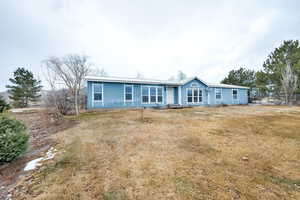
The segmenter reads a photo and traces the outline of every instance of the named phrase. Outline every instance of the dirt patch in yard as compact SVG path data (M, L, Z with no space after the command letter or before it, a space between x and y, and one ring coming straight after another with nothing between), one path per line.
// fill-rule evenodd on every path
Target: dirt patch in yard
M14 199L101 199L105 200L126 199L232 199L300 199L300 111L300 107L258 106L254 107L246 106L230 106L210 108L206 107L171 110L144 110L145 120L141 120L140 110L118 110L107 112L84 113L77 118L80 122L76 126L61 132L56 136L57 147L66 151L52 162L33 174L35 178L19 183L20 192L14 193Z

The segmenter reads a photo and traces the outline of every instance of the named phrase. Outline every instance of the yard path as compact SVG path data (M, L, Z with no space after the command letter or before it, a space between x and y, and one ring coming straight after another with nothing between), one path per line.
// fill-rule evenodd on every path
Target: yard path
M43 156L48 149L55 144L55 140L53 140L52 135L57 132L61 131L70 127L76 123L65 120L56 123L51 114L44 109L38 108L28 108L24 109L12 109L10 116L23 122L26 126L28 131L29 137L29 144L26 153L10 163L5 164L0 166L0 199L5 199L8 193L8 191L12 190L16 182L17 182L23 177L32 172L24 172L23 170L27 162L37 158Z

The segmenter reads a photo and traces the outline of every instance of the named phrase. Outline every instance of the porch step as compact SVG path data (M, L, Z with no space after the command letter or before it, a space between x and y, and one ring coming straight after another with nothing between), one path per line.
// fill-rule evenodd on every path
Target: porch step
M173 109L178 109L183 108L183 106L179 104L168 104L167 107Z

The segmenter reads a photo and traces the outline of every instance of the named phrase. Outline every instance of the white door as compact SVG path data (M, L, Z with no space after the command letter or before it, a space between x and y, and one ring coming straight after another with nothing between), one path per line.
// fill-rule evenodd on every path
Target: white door
M168 87L167 90L167 104L174 104L174 88L170 87Z

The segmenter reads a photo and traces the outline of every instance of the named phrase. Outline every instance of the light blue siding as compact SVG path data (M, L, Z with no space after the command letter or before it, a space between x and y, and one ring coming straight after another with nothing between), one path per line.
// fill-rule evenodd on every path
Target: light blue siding
M239 95L240 93L239 98L239 103L242 104L248 104L248 90L246 89L239 89Z
M209 91L210 101L210 105L215 105L226 104L230 105L235 104L248 104L248 90L246 89L236 88L230 89L232 88L220 88L221 90L222 98L220 99L216 99L216 88L210 88ZM238 92L238 99L236 100L233 99L232 90L237 90Z
M86 84L87 106L86 104L87 109L102 108L125 108L144 107L148 107L167 106L167 87L171 87L166 85L158 85L136 84L131 84L104 82L87 81ZM235 88L238 92L238 99L233 101L232 88L221 88L222 94L222 98L219 100L216 99L215 90L217 89L214 87L209 87L198 79L195 79L183 85L179 86L174 86L174 104L180 104L184 106L194 106L213 105L226 104L230 105L235 104L248 104L248 89ZM162 103L142 103L142 86L150 86L161 87L163 92L162 94L163 98ZM202 92L202 102L198 103L191 103L193 104L187 102L187 88L199 88ZM93 83L101 84L103 85L102 102L98 102L93 100ZM126 85L133 85L133 100L130 102L125 101L124 92L125 88L123 87Z
M166 90L165 86L161 85L152 85L130 84L116 83L112 83L104 82L106 83L88 81L87 84L87 107L88 109L99 108L116 108L137 107L146 107L165 106L166 104ZM142 101L141 94L141 90L142 86L147 86L162 87L163 95L163 102L161 103L143 103ZM103 84L103 101L101 102L94 102L93 99L93 92L92 85L96 83L99 84L97 83ZM125 101L124 92L124 85L133 85L133 98L132 102L127 102Z

